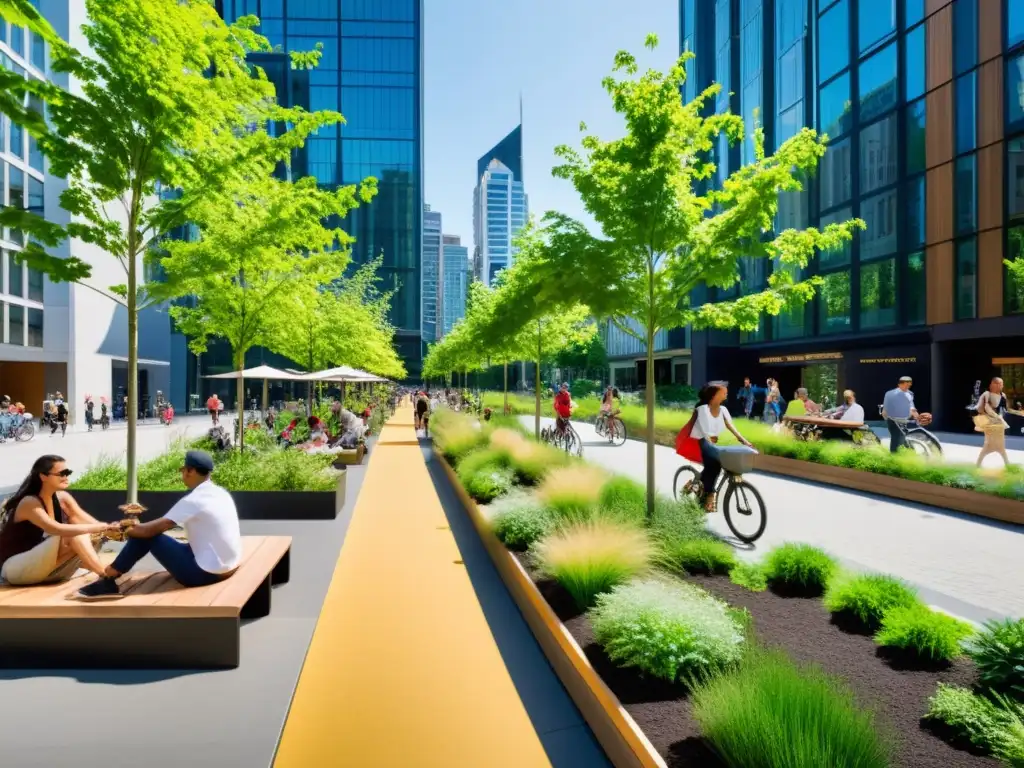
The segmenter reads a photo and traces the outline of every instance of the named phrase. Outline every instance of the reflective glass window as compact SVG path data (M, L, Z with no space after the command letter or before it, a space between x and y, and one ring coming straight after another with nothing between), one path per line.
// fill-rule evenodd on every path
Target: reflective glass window
M956 101L955 114L956 153L959 154L973 150L976 146L976 128L977 124L976 107L977 103L976 88L976 72L972 72L957 79L955 83L955 97Z
M824 133L831 137L836 137L846 133L852 128L852 105L850 97L850 78L848 73L842 75L820 90L819 99L820 118L819 122L820 132Z
M843 0L830 9L821 16L818 22L819 40L828 41L828 45L819 45L819 83L827 80L838 73L848 65L850 60L849 39L849 10L847 0Z
M777 50L781 52L787 49L796 41L804 35L806 1L802 0L777 0L776 9L776 18Z
M1005 267L1004 292L1005 311L1009 314L1019 314L1024 313L1024 269L1018 270L1019 266L1024 265L1024 226L1017 226L1008 230L1008 259L1015 267Z
M804 69L803 65L804 59L801 46L793 46L779 58L778 67L778 105L781 111L787 108L797 101L803 98L804 84Z
M924 95L926 88L926 42L925 27L924 24L907 34L905 39L904 86L904 97L907 102L912 101Z
M890 258L882 261L861 265L860 270L860 324L862 329L894 326L897 320L897 279L896 258Z
M10 46L12 51L20 56L24 56L25 48L25 44L24 40L26 31L24 27L11 24L10 29Z
M8 271L8 282L7 291L9 295L19 297L24 297L25 292L24 285L24 265L16 260L13 252L7 251Z
M874 47L880 42L895 34L896 30L896 0L859 0L858 19L859 47L862 53Z
M851 261L852 245L848 240L840 249L818 253L819 265L821 269L829 269L849 265ZM828 214L823 214L820 218L820 227L823 228L830 224L845 222L852 218L852 209L847 207Z
M925 12L925 0L905 0L905 19L904 24L905 28L909 28L915 24L923 20Z
M1016 0L1006 0L1007 36L1007 49L1011 48L1021 43L1024 43L1024 5Z
M860 193L867 193L893 183L897 180L899 166L898 158L897 122L895 114L883 119L863 129L860 134Z
M864 220L866 228L857 235L860 242L860 260L865 261L881 257L896 252L897 248L898 206L898 194L895 188L878 195L861 200L860 218Z
M809 193L805 190L798 191L788 191L780 193L776 218L776 231L782 231L786 229L804 229L808 224L808 217Z
M1009 141L1007 154L1008 158L1007 177L1008 191L1008 212L1012 219L1024 219L1024 138L1020 138Z
M957 320L972 319L976 317L977 283L977 253L975 237L959 242L956 246L955 307Z
M972 69L978 62L978 11L977 0L956 0L953 6L953 38L954 60L954 74L958 75Z
M926 167L926 99L922 99L909 105L905 111L906 149L907 153L906 164L906 173L910 175L924 171Z
M851 159L851 139L845 140L829 145L824 156L821 160L819 168L820 205L823 210L842 204L850 199L852 192Z
M926 209L926 185L924 176L920 176L906 183L905 189L904 202L905 222L907 245L911 247L919 247L925 243Z
M43 311L39 309L29 308L27 311L27 345L30 347L43 348Z
M1007 59L1007 71L1006 75L1007 91L1007 120L1011 129L1024 128L1024 53L1013 59Z
M776 133L776 141L780 145L785 141L798 133L804 126L804 122L803 101L800 101L779 115L777 120Z
M927 292L924 254L920 251L909 254L907 261L907 283L905 292L907 312L906 321L908 325L918 325L926 323L926 296Z
M971 154L956 159L954 188L955 200L955 228L958 235L972 232L976 229L977 213L977 181L976 154Z
M24 172L12 166L8 166L9 188L9 206L21 209L25 208L25 199ZM20 230L9 229L9 239L19 244L23 244L23 236Z
M846 331L850 329L851 292L850 270L846 270L823 275L823 282L819 289L818 301L819 333L824 334Z
M31 53L31 61L32 65L42 72L46 72L46 44L44 39L37 34L31 33L32 44Z
M12 304L8 304L8 319L9 323L8 332L8 343L14 346L25 346L25 310L23 306Z
M897 45L893 43L860 64L859 73L860 80L859 85L860 118L863 123L884 113L895 106L898 100L897 83Z
M35 269L27 267L28 277L28 299L39 302L44 302L44 277L43 273Z
M8 120L9 130L9 153L20 159L24 159L25 151L25 132L22 126Z

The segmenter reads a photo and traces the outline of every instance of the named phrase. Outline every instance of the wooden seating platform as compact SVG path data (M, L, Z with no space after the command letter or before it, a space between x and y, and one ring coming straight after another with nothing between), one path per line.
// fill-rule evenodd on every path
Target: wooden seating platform
M118 581L124 598L112 601L82 602L67 598L95 577L91 574L60 584L25 587L0 586L0 668L232 668L240 663L240 620L267 616L271 609L271 586L289 581L291 536L243 536L244 555L241 567L224 581L206 587L184 588L165 572L129 572Z

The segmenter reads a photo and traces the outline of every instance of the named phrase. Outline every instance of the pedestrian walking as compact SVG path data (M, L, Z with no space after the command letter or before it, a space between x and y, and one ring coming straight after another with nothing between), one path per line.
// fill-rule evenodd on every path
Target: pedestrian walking
M882 415L885 420L890 436L890 452L895 453L906 444L904 431L900 426L911 418L917 419L919 415L914 404L914 396L911 391L912 377L904 376L899 379L897 387L887 392L884 397Z
M980 395L976 408L977 413L974 417L975 430L984 434L984 442L976 462L977 467L981 467L985 457L991 453L995 453L1001 456L1006 467L1010 464L1005 447L1005 432L1009 425L1005 420L1003 416L1005 412L1005 399L1003 395L1003 379L996 377L991 380L988 390Z

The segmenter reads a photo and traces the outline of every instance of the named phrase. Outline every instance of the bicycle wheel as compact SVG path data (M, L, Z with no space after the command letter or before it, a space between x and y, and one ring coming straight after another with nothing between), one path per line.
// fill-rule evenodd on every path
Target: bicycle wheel
M674 477L673 484L673 491L674 497L678 500L689 498L693 499L695 502L699 502L702 495L702 487L700 479L700 475L694 467L690 465L684 465L678 469Z
M906 439L906 445L914 451L916 455L926 459L931 457L932 451L929 442L916 436L908 436Z
M627 441L627 432L624 422L618 418L614 418L609 421L609 434L613 445L617 446L621 446Z
M582 457L583 453L583 441L571 424L567 427L566 434L566 452L577 457Z
M598 436L602 436L604 433L605 423L605 419L599 416L595 423L595 432Z
M16 441L20 441L24 442L30 440L34 437L35 431L34 423L26 422L16 430L15 437Z
M766 528L766 507L760 494L756 488L739 477L729 481L722 506L726 523L737 539L745 543L751 543L760 538Z
M926 446L931 456L942 456L943 452L941 444L933 435L924 430L912 430L908 435L908 440L913 439L921 442Z

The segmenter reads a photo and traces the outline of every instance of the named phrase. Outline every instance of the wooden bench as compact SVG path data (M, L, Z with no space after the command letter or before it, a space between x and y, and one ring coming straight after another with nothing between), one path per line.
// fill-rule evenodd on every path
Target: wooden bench
M60 584L26 587L0 586L0 668L231 668L240 665L240 621L265 616L270 612L272 586L289 581L291 536L243 537L243 563L232 576L214 585L197 588L184 588L166 572L130 572L118 580L124 599L102 602L82 602L67 598L95 577L90 574Z

